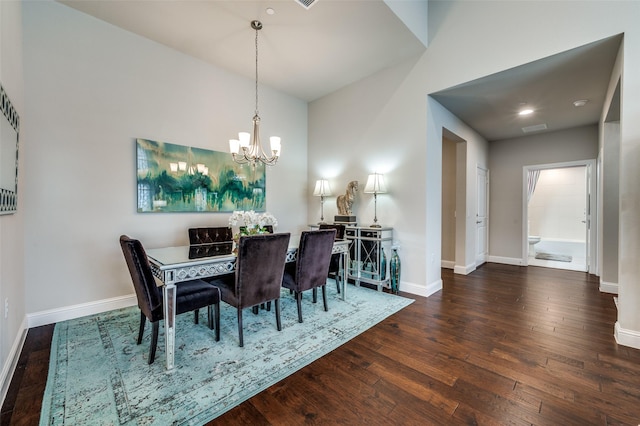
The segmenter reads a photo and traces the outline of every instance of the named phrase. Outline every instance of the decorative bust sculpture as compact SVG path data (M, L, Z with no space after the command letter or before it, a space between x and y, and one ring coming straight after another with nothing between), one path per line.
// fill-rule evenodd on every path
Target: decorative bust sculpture
M355 193L358 189L358 181L351 181L347 186L345 194L338 196L336 202L339 215L348 216L352 215L352 207Z

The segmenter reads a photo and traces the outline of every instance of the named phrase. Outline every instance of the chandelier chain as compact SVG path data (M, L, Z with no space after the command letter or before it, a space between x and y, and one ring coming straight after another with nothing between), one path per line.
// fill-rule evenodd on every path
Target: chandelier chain
M259 115L258 108L258 29L256 29L255 40L255 49L256 53L255 58L256 58L255 65L255 77L256 75L255 82L255 115L257 116Z

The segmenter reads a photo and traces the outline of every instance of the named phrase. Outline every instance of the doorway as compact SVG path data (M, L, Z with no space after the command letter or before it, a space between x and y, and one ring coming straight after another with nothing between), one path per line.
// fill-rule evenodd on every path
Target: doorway
M525 167L524 179L526 196L523 222L525 226L524 239L525 247L523 257L528 265L588 272L590 270L593 238L591 222L594 201L591 174L593 167L593 161L531 166Z

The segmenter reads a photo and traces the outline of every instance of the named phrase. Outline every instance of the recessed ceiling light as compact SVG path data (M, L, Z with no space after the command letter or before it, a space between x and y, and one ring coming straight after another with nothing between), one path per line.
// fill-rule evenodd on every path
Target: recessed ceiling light
M522 116L529 115L533 113L535 111L532 109L529 108L521 110L518 114Z
M273 8L269 7L266 9L266 13L269 15L273 15L275 14L275 10Z
M580 107L585 106L588 102L588 100L584 99L580 100L577 100L573 102L573 105L576 107Z

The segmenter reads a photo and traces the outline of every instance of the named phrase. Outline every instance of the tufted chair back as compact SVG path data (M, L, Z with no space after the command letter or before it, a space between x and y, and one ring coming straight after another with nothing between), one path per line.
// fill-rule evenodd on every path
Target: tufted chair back
M229 227L202 227L200 228L192 228L188 229L190 245L207 244L231 241L233 240L232 229Z

